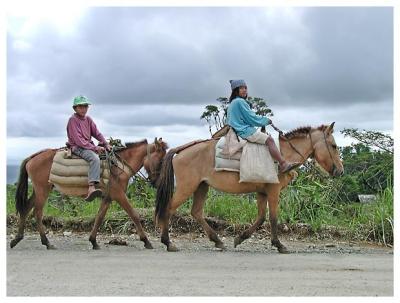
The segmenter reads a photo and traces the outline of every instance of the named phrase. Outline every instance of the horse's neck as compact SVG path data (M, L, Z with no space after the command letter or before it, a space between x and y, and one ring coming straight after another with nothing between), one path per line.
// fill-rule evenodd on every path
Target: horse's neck
M126 161L133 171L137 172L136 171L140 170L143 165L145 157L147 156L147 150L148 144L145 144L130 148L129 148L121 153L121 157Z
M311 141L309 136L306 137L290 139L290 143L284 140L280 139L280 149L283 156L286 160L293 162L300 162L304 163L307 158L312 154L313 148L311 144Z

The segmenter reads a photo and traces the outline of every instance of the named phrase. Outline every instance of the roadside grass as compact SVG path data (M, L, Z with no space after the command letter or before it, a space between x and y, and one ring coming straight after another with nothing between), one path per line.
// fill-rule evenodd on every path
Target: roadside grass
M300 180L293 185L289 185L281 194L279 217L279 222L291 225L301 223L309 225L313 233L317 234L327 227L340 228L347 237L378 242L387 245L393 245L393 186L388 186L388 188L378 195L375 203L363 204L357 202L351 203L335 202L335 190L329 181L325 183L309 180ZM205 216L223 220L232 225L250 224L255 221L257 214L256 194L236 195L223 193L210 189L204 211ZM100 203L99 199L87 202L80 198L62 196L59 192L52 191L44 209L44 215L61 218L65 220L78 219L92 219L96 216ZM141 210L141 216L149 220L153 218L155 195L155 190L142 181L138 181L128 186L127 195L134 208ZM131 227L131 221L121 207L115 201L110 207L103 224L113 221L113 233L126 233ZM16 214L14 198L16 188L15 185L7 185L7 214ZM190 215L192 200L188 199L177 211L182 215ZM30 185L29 194L33 191Z

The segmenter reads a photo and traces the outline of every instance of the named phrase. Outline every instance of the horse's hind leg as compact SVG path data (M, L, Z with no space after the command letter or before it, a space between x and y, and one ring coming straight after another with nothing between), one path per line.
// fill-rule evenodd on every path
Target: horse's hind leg
M144 247L148 249L152 249L153 247L146 234L144 231L142 226L140 222L140 218L139 215L129 203L128 199L123 191L115 199L127 213L135 224L136 230L138 234L141 241L144 242Z
M12 248L16 246L24 237L24 232L26 224L26 219L34 205L35 193L33 193L28 202L29 204L25 213L24 214L20 214L18 229L17 235L16 236L10 243L10 247Z
M206 233L211 241L215 242L215 247L225 249L223 242L219 238L217 234L209 225L205 220L203 215L204 203L205 203L209 186L206 182L202 182L194 193L193 196L193 203L191 211L192 215L203 228Z
M192 184L178 184L169 204L169 208L167 209L165 217L158 222L161 228L161 242L167 246L167 251L174 252L178 251L178 248L170 241L169 234L169 225L170 217L175 213L176 209L186 201L194 192L198 185L194 183Z
M238 246L240 244L251 236L257 228L263 224L266 218L266 207L267 197L266 195L261 193L257 193L257 197L258 215L256 220L254 224L243 232L237 237L235 238L234 243L234 247Z
M43 209L49 194L49 192L51 189L51 185L47 184L48 185L40 187L34 185L33 184L36 195L35 196L34 211L38 229L41 239L41 243L47 247L47 249L55 249L56 247L51 244L50 243L46 235L46 230L44 226L42 221L43 217Z
M100 247L97 242L96 239L97 233L100 226L103 221L108 209L111 204L111 199L109 198L103 198L97 215L95 221L95 222L90 235L89 240L92 244L94 250L100 249Z

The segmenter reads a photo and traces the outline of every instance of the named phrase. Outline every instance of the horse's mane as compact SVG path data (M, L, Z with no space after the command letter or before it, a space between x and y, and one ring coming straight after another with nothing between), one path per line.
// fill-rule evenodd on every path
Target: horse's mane
M284 135L287 139L291 139L300 137L304 137L308 135L313 129L311 126L302 126L304 127L299 127L284 134ZM328 126L324 125L322 125L320 126L314 129L325 131Z
M138 145L145 144L149 143L147 141L147 139L143 139L143 140L135 142L129 142L125 143L126 147L129 148L137 146Z
M148 144L147 139L143 139L143 140L135 142L129 142L125 143L125 146L127 147L124 147L118 150L118 152L123 151L130 148L138 146L144 144Z
M119 151L123 151L127 149L142 145L143 144L148 144L148 143L147 139L143 139L143 140L135 142L129 142L125 143L125 147L119 150ZM163 150L167 150L168 148L168 144L166 142L162 142L160 143L161 145Z

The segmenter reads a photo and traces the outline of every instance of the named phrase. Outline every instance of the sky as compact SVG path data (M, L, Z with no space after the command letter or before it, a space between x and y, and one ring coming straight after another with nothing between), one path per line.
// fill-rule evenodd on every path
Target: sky
M230 97L229 79L246 79L250 96L264 98L274 113L272 119L275 125L286 131L302 126L317 126L335 121L335 138L340 147L351 143L339 133L341 129L348 128L375 130L393 134L393 8L389 7L110 7L55 7L33 10L20 8L9 10L6 21L6 39L7 43L6 74L7 164L17 164L24 158L41 149L61 147L66 143L66 124L72 113L72 100L77 95L86 95L92 102L89 113L105 137L121 138L125 142L161 137L173 147L198 139L209 138L208 126L200 117L206 104L217 104L217 97ZM269 127L268 131L276 137L274 131Z

